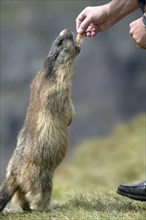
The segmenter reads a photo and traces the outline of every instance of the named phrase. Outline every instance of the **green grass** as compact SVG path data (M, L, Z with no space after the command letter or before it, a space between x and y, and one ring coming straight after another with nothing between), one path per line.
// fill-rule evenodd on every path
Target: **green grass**
M55 205L55 207L49 213L41 212L43 213L38 213L38 212L30 214L18 213L6 213L1 215L1 220L5 219L9 220L14 219L18 220L34 219L39 220L43 219L58 220L92 220L96 219L113 220L113 219L118 220L124 219L125 220L133 220L135 219L140 220L144 220L146 216L146 207L142 204L125 200L117 197L112 191L106 192L108 191L102 191L101 194L86 194L85 196L81 195L77 195L70 198L67 203ZM107 198L108 196L108 200L107 202Z
M140 115L127 124L122 124L115 128L111 135L108 137L100 139L96 139L86 140L76 148L71 158L67 159L63 163L57 170L54 179L54 187L52 199L52 205L51 210L47 213L40 213L36 212L28 214L20 211L8 212L7 211L0 215L0 219L11 220L11 219L20 220L31 220L35 219L55 220L109 220L142 220L146 219L146 203L135 201L116 194L116 189L119 183L125 182L126 183L136 183L145 179L145 149L145 115Z
M86 193L85 195L81 194L76 194L68 196L68 201L63 203L56 203L50 212L46 213L44 212L40 213L36 212L30 214L24 213L7 213L1 214L1 220L13 220L11 219L20 220L24 220L28 219L35 220L33 219L39 220L43 219L54 220L92 220L96 219L96 220L100 219L107 220L122 220L120 219L127 220L144 220L146 217L146 207L144 203L140 203L133 201L117 196L113 190L114 189L103 189L98 193Z

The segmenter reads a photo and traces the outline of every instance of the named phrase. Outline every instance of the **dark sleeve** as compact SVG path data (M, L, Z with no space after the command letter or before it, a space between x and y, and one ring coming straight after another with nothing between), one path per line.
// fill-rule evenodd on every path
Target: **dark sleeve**
M146 5L146 0L137 0L139 7L142 11L144 14Z

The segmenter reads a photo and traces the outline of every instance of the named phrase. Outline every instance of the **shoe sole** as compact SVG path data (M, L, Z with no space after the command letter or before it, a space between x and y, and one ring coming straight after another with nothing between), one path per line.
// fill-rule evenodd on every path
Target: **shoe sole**
M117 193L121 195L129 198L132 199L140 201L144 202L142 201L146 201L146 197L133 195L122 192L117 190Z

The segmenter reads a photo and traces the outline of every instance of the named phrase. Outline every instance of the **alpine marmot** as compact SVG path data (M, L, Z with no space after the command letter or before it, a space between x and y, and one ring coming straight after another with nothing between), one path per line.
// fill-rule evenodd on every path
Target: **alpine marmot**
M66 153L68 144L68 127L72 120L72 116L74 111L71 99L71 83L70 81L72 73L74 57L80 53L80 47L74 43L73 34L69 29L64 29L58 36L54 42L46 59L43 67L35 76L31 85L31 97L23 127L20 131L17 140L17 145L11 158L7 168L6 180L2 184L0 188L0 211L2 211L10 200L15 196L20 207L25 211L31 211L31 209L39 211L47 211L49 208L52 190L52 181L54 172L57 166L60 164Z

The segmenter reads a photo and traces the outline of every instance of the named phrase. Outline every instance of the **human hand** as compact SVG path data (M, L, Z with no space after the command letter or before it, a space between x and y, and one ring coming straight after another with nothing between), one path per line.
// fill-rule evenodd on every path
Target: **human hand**
M77 32L83 35L84 36L96 36L97 33L100 32L104 31L109 28L124 17L134 11L138 8L137 0L129 1L125 0L119 1L121 0L112 0L112 1L108 3L101 6L87 7L80 13L76 19L76 26Z
M132 36L133 40L137 47L144 49L146 49L146 28L145 28L143 23L142 18L140 18L136 20L129 24L131 25L129 25L130 29L129 34Z
M90 7L86 7L78 16L76 19L76 28L78 33L83 34L83 36L87 36L89 37L96 36L97 33L105 30L112 26L114 22L108 17L108 4L106 4L106 5Z

